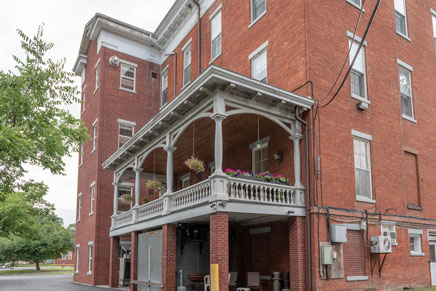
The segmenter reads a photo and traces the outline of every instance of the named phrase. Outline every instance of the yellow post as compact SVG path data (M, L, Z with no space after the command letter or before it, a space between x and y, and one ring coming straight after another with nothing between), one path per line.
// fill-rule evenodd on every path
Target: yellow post
M219 291L219 265L217 264L211 264L211 269L210 267L211 273L211 291Z

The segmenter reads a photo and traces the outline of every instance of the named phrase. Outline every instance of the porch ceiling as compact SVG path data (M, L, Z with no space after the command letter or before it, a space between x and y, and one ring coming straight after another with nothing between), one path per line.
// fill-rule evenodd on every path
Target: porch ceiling
M172 101L167 105L153 118L143 127L127 142L102 164L103 168L112 170L121 169L132 164L136 155L141 153L147 148L164 141L165 134L171 131L175 125L180 123L188 114L202 106L206 106L212 102L210 95L218 90L226 93L229 99L235 98L241 100L255 100L260 105L267 108L272 106L281 110L289 112L293 112L296 105L309 110L314 102L310 99L293 93L255 80L235 73L216 66L211 66L198 77L188 86Z

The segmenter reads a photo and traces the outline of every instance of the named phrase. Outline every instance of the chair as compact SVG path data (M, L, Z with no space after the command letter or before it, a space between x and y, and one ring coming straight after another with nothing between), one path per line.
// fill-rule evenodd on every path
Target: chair
M210 279L210 275L206 275L205 277L204 275L204 291L208 291L208 286L209 288L210 289L211 284Z
M260 288L260 277L259 272L248 272L247 275L247 287L241 287L237 288L237 291L251 291L251 288Z
M229 275L229 286L233 287L232 288L233 291L234 289L237 285L237 278L238 272L230 272Z

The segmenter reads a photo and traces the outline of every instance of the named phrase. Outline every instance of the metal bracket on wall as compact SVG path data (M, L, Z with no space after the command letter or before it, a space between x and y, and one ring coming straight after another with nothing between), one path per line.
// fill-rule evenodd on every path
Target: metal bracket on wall
M377 262L375 262L371 268L371 276L373 273L373 269L374 271L375 266L377 263L378 261L378 265L379 277L381 277L381 272L383 268L385 261L385 260L387 256L387 252L386 255L385 253L382 261L380 265L380 254L376 254L378 255L378 259Z

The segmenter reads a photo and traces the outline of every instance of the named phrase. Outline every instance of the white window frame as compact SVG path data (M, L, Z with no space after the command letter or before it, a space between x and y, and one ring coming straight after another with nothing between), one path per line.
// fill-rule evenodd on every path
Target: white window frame
M137 64L124 60L120 59L120 88L118 89L133 93L136 93L136 70L138 66ZM123 67L127 67L132 67L134 71L134 76L133 78L124 76L122 75ZM133 80L133 89L123 87L122 84L123 77L129 80Z
M260 148L254 147L251 149L252 153L252 172L255 173L256 160L255 159L256 155L255 155L257 151L260 151L265 148L268 147L268 141L261 143ZM268 155L266 159L260 159L262 160L257 163L261 163L266 160L268 163L269 158ZM267 170L269 169L264 169L264 171L259 171L262 172L269 171Z
M356 189L355 191L356 201L370 203L375 203L376 201L373 197L372 180L371 157L371 146L372 136L352 129L351 134L352 132L353 142L353 160L354 172L355 188L357 182L355 176L356 168L355 157L354 146L354 142L355 140L363 142L367 143L366 144L367 148L366 150L368 154L367 159L368 169L361 169L364 170L368 170L369 172L369 182L370 197L361 196L357 194Z
M128 189L129 192L130 190L130 195L133 196L134 194L133 195L133 190L134 184L130 183L121 183L118 188L118 199L120 199L120 197L119 192L123 189ZM130 201L130 207L131 209L133 205L133 201Z
M356 4L353 0L346 0L346 2L359 9L359 10L362 9L362 0L359 0L360 4L361 5ZM364 9L361 11L365 12L365 9Z
M93 241L89 241L91 242L88 242L88 270L87 275L92 275L93 259L94 254Z
M96 63L95 66L95 89L93 93L94 95L99 87L100 68L99 64L100 62L100 58L99 58Z
M435 59L436 57L436 11L432 9L431 10L432 19L433 33L433 39L435 54Z
M411 40L408 35L408 28L407 13L407 9L406 0L400 0L398 1L403 1L404 9L404 14L396 9L398 8L396 7L395 6L395 1L397 0L394 0L394 9L395 25L395 29L397 34L401 36L410 41L412 41ZM396 15L396 13L398 13L404 16L405 20L405 28L406 34L404 34L401 32L397 30Z
M191 186L191 174L189 173L186 174L180 177L181 183L181 189L184 189L190 186ZM185 187L183 187L184 183L184 182L188 181L190 185Z
M402 118L403 118L412 122L417 123L416 118L415 120L414 108L413 87L413 82L412 77L413 67L404 62L399 59L397 59L398 69L398 83L400 96L401 112ZM405 71L409 73L410 89L410 96L405 95L411 99L411 106L412 116L409 116L403 113L402 101L402 97L403 93L401 91L400 76L400 72L401 70Z
M96 185L95 180L90 186L90 211L89 215L93 215L94 214L95 202L95 183Z
M267 5L266 0L264 0L265 9L264 12L263 12L256 17L258 18L253 19L253 1L256 1L254 0L250 0L250 25L247 27L250 28L262 18L267 12Z
M267 51L268 45L268 41L266 41L249 55L248 57L250 61L251 73L251 78L256 79L254 80L263 81L254 78L254 74L253 65L255 60L259 58L264 54L265 54L266 64L266 72L265 83L269 82L268 81L268 55Z
M80 244L76 244L76 261L75 274L78 274L79 272L79 258L80 248Z
M92 137L93 135L92 142L92 149L91 153L93 153L96 149L98 133L98 119L97 119L93 122L92 129Z
M183 56L183 84L182 88L186 86L191 82L192 78L192 48L191 46L192 38L183 46L182 50ZM189 65L190 69L189 79L185 79L186 77L185 72ZM188 63L185 52L188 48L190 52L189 55L189 63Z
M84 81L85 83L86 73L86 64L85 66L82 70L81 75L81 84L83 87Z
M396 227L394 223L388 223L384 222L386 223L382 223L380 227L381 227L381 235L384 236L386 235L383 233L387 232L389 237L391 238L391 241L393 246L397 246L398 245L397 238ZM395 239L392 239L392 233L394 233Z
M410 239L413 238L414 240L414 250L411 250L410 248L410 255L413 256L417 256L421 257L426 255L422 252L422 240L423 230L419 229L410 229L409 227L408 231L409 235L409 249L410 247Z
M167 65L163 71L162 69L161 78L161 99L160 97L161 107L162 107L167 104L168 104L168 78L169 76L168 71L169 66ZM164 85L164 77L166 74L166 88L167 92L166 101L167 102L163 103L163 99Z
M82 193L79 193L78 196L77 205L78 203L77 208L77 221L78 223L81 219L81 215L82 203Z
M134 136L135 130L136 122L129 121L120 119L117 119L118 125L118 149L120 146L120 138L123 137L130 139L131 138ZM132 127L132 136L130 137L126 136L122 136L120 133L121 126L128 126Z
M86 90L87 86L85 85L82 90L82 108L81 113L82 115L85 111L86 107Z
M211 59L210 63L211 63L217 59L222 53L222 12L221 7L222 9L222 4L220 4L220 6L211 14L209 18L210 19L210 23L211 43ZM213 37L213 26L214 20L218 19L218 17L220 18L219 22L220 24L219 28L219 32L216 37ZM213 52L213 41L219 38L220 38L219 52L214 57Z
M84 144L82 142L80 145L79 160L79 167L83 165L84 148Z
M362 101L369 104L370 103L367 92L367 83L366 62L366 51L367 41L364 41L363 45L359 53L360 56L361 54L362 62L362 71L358 70L353 67L352 71L355 71L362 74L363 76L364 96L360 96L350 92L352 98ZM347 31L347 35L349 39L349 49L352 44L357 50L357 48L363 40L360 37L356 36L351 32ZM350 51L349 64L350 66L352 61L354 57L355 56L352 57ZM356 60L355 67L359 58L357 58ZM351 84L351 75L350 77L350 86ZM353 38L354 36L354 43L352 42Z

